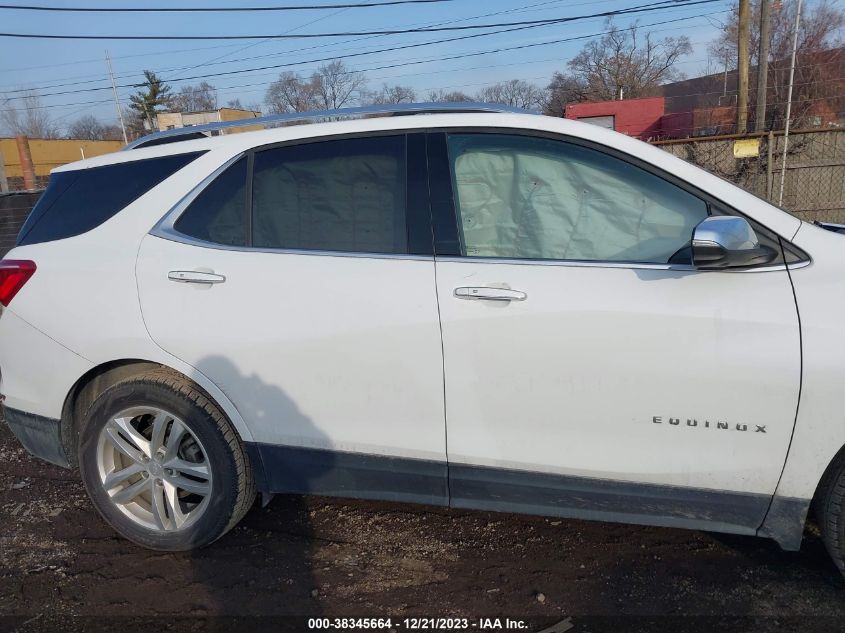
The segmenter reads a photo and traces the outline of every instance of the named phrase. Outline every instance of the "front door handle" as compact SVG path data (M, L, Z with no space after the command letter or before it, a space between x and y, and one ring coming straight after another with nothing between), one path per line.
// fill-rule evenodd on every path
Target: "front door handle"
M222 275L210 272L194 271L181 271L177 270L168 272L168 279L172 281L184 283L207 284L216 284L226 282L226 277Z
M454 293L455 297L460 299L475 300L502 301L523 301L527 298L527 294L521 291L503 288L489 287L463 287L455 288Z

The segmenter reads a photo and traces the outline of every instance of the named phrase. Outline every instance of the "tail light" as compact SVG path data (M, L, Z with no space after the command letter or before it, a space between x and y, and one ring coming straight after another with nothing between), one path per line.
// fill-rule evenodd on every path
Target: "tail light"
M0 260L0 304L7 306L18 292L32 276L36 270L36 266L35 262L28 260Z

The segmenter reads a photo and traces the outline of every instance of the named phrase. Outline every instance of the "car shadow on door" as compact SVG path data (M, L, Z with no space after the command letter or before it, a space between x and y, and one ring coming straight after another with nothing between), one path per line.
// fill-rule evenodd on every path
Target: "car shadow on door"
M278 630L305 626L301 616L316 616L322 613L319 584L314 575L314 562L319 555L318 549L326 545L313 538L308 500L298 495L279 495L264 508L260 493L251 509L240 523L211 546L187 553L191 564L192 582L203 587L194 606L215 619L208 624L223 624L216 616L224 616L227 625L234 624L236 629L265 630L269 627ZM280 435L291 435L290 429L306 433L312 438L324 437L292 399L277 386L268 384L255 374L245 375L226 357L209 355L197 364L197 369L216 383L231 399L252 429L278 425ZM318 467L299 477L298 486L308 487L308 478L315 478L332 468L331 460L323 459ZM268 595L277 596L269 601Z

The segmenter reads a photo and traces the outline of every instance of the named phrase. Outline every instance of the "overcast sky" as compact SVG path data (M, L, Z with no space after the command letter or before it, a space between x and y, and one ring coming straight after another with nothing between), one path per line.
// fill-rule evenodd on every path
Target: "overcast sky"
M11 90L37 87L54 118L63 126L82 115L93 114L109 123L117 118L109 89L47 96L51 93L109 86L104 58L108 48L119 86L140 81L142 69L152 69L176 88L185 83L198 84L199 78L180 83L179 78L309 60L459 36L478 31L451 32L295 40L188 41L87 41L11 39L0 36L0 96L17 96ZM14 33L135 35L208 35L304 33L375 30L424 26L523 21L591 14L646 4L652 0L551 0L457 0L441 3L312 11L233 13L140 14L52 13L0 10L0 31ZM497 48L536 44L602 32L603 17L453 42L346 59L348 66L366 72L371 89L385 82L412 86L421 100L432 89L461 90L470 93L497 81L518 77L545 86L553 72L564 67L586 42L581 40L449 60L442 57ZM721 0L712 4L675 8L615 18L622 27L638 19L643 25L680 18L690 19L645 29L667 36L688 35L695 50L678 67L690 77L706 71L708 43L716 37L732 1ZM205 79L217 88L220 106L237 97L245 104L262 101L267 85L284 69L308 74L319 64L309 63L289 68L258 70ZM69 0L49 3L44 0L39 4L55 6L254 6L331 4L339 0L309 3L305 0L181 0L177 2L124 0L120 3L98 0ZM125 104L134 88L124 86L117 91ZM426 63L386 69L377 67L420 60ZM55 83L89 82L57 88Z

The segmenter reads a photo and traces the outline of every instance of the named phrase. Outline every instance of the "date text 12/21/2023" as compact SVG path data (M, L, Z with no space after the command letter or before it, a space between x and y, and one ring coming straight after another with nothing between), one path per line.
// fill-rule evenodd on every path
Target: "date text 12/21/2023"
M381 618L308 618L308 630L402 630L425 631L474 630L528 630L528 625L524 620L498 617L473 619L467 618L433 617L413 617L404 619Z

